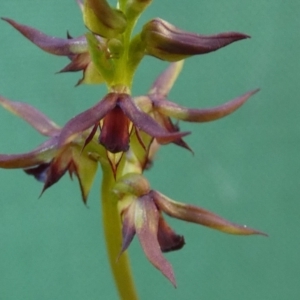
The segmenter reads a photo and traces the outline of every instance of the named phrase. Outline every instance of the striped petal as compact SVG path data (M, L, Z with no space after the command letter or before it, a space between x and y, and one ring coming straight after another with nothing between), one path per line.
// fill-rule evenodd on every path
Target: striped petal
M34 128L43 135L48 136L54 136L60 132L60 127L42 113L33 107L25 103L21 102L11 101L0 96L0 105L12 113L20 117L30 124Z
M160 143L165 144L178 140L184 136L188 135L190 132L172 132L170 133L165 129L158 124L155 120L145 113L140 110L136 105L129 95L125 95L119 100L119 104L123 111L136 127L136 128L145 132L154 138L158 138Z
M40 48L45 51L52 54L62 56L68 56L74 54L86 52L88 49L86 40L85 35L77 38L68 39L60 38L49 36L45 34L38 30L28 26L20 24L11 19L7 18L3 18L1 19L7 22L17 30L24 36L33 43Z
M266 234L260 231L243 226L232 223L209 211L195 206L176 202L170 199L157 191L153 191L153 198L158 207L164 212L168 215L175 218L209 227L226 233L238 235L251 235L255 234L266 235Z
M157 237L162 252L167 252L181 249L184 245L185 244L184 237L180 235L177 235L171 228L164 219L162 215L160 214L159 218L158 233Z
M171 63L168 68L161 73L157 78L151 88L148 94L150 95L153 94L157 94L166 97L168 94L182 69L184 61L182 61L184 60L173 63Z
M232 113L245 103L252 95L260 90L256 89L247 93L224 104L216 107L205 109L190 109L176 104L172 102L166 100L162 101L159 99L153 99L153 103L156 110L161 113L167 116L176 118L177 119L190 122L207 122L216 120L224 117Z
M26 153L20 154L16 154L8 155L0 154L0 167L6 169L25 168L29 168L38 165L42 163L49 162L53 157L57 151L56 148L56 139L50 139L32 151Z
M58 146L61 146L71 141L77 134L82 132L92 127L97 123L109 112L115 107L118 99L118 94L110 93L98 103L94 106L72 118L62 129L60 134L58 138Z
M171 264L166 260L162 254L158 240L157 236L158 232L159 216L159 212L151 197L148 194L139 198L136 204L135 217L135 225L136 233L140 242L144 252L150 262L167 277L174 286L176 286L175 278Z
M122 244L121 253L122 253L127 250L127 249L132 241L136 233L135 226L135 211L136 203L134 200L122 213Z

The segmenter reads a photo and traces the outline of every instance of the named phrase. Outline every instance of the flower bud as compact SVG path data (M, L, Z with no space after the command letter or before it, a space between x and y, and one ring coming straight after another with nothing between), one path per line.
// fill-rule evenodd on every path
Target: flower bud
M111 8L105 0L85 0L83 10L84 23L92 32L106 38L112 38L117 36L118 34L123 33L126 27L126 19L123 13L119 10Z
M200 35L183 31L177 28L171 24L161 19L156 18L144 25L141 35L141 38L146 45L146 53L166 61L178 61L193 55L209 53L236 41L250 37L248 35L235 32L222 33L209 36Z
M126 14L129 20L130 19L135 18L141 14L150 4L153 1L151 0L129 0L127 3L127 7Z
M120 57L124 51L124 48L122 42L117 39L110 39L107 43L107 47L111 58L115 58L115 59Z

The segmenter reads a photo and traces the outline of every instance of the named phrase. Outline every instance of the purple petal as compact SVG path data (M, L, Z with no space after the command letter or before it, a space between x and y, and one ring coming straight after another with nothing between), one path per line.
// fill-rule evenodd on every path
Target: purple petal
M175 132L179 132L179 127L177 124L173 124L172 120L168 117L156 111L153 112L155 120L170 133ZM189 146L181 137L180 139L174 140L173 143L188 150L192 153L193 153L192 149ZM160 142L159 138L158 140L157 138L158 142Z
M69 57L71 61L68 65L61 70L60 69L59 73L68 72L75 72L84 70L88 65L90 62L91 64L91 59L89 53L87 52L85 53L83 53L72 55Z
M209 227L226 233L240 235L250 235L254 234L267 235L260 231L243 226L232 223L209 211L198 207L177 202L172 200L158 192L153 191L153 198L158 207L164 212L170 216L175 218Z
M57 125L46 116L42 113L33 107L25 103L20 102L16 102L8 100L0 96L0 104L6 109L25 120L27 122L39 132L46 136L53 136L59 133L61 128Z
M185 244L184 237L176 234L167 223L164 219L162 215L161 214L159 218L158 233L158 240L162 252L167 252L181 249L184 245Z
M80 37L71 39L66 39L49 36L31 27L24 25L18 23L8 18L1 18L10 24L24 36L37 46L43 50L52 54L57 55L67 56L78 53L82 53L87 51L87 44L85 36Z
M136 232L135 229L134 219L135 209L135 201L133 201L129 207L125 209L122 213L122 220L123 218L122 225L122 238L123 236L121 252L122 254L125 250L126 251L134 237Z
M168 94L177 78L183 66L183 59L182 61L171 63L167 69L163 71L155 81L151 88L149 92L150 96L152 94L158 94L165 97Z
M147 114L141 111L135 104L133 100L129 95L124 94L119 100L119 104L121 108L127 117L132 121L136 128L145 132L151 136L155 138L159 138L160 143L169 143L177 140L186 135L190 132L180 132L170 133L162 127L156 122Z
M157 238L158 231L159 213L156 206L149 195L145 195L137 200L135 214L135 225L136 233L138 237L142 247L149 261L169 279L174 286L176 286L175 278L172 267L168 261L163 257Z
M76 86L77 86L83 83L88 84L100 84L104 82L104 80L102 76L98 71L96 67L92 61L91 60L90 55L87 51L87 53L82 53L70 56L71 62L65 67L61 70L60 69L59 73L68 72L72 72L83 71L83 77L77 82Z
M65 149L61 149L59 152L51 162L47 172L45 183L41 194L47 189L60 180L63 175L71 168L74 166L70 166L73 164L72 157L72 150L68 145Z
M44 183L47 179L47 174L50 164L51 163L43 163L35 167L31 168L24 169L24 171L26 174L34 176L36 180L37 180Z
M153 103L156 110L163 114L177 119L186 121L191 122L206 122L216 120L226 116L232 113L245 103L252 95L259 91L258 89L247 93L224 104L213 108L203 109L190 109L176 104L172 102L166 100L162 101L159 99L153 99Z
M0 154L0 167L2 168L9 169L22 168L22 169L31 167L36 166L40 164L49 162L55 154L57 150L56 149L56 140L52 138L41 145L32 151L27 153L19 154L14 154L10 155Z
M98 122L109 112L115 107L118 99L118 94L111 93L107 95L101 101L91 108L79 114L71 119L62 129L60 134L58 138L58 146L61 146L69 142L76 135L84 131L93 126Z

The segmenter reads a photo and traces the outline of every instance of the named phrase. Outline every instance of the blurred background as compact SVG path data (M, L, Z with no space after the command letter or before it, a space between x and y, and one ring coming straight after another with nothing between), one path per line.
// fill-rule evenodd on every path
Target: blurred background
M230 236L199 226L176 220L170 220L174 229L185 236L186 244L182 250L165 255L173 265L178 285L177 290L147 261L136 239L129 250L140 299L255 299L290 300L299 299L300 291L299 281L300 277L299 240L300 136L299 125L300 99L299 94L300 66L299 51L300 1L246 1L230 0L222 2L216 0L196 1L163 0L153 2L141 19L137 28L151 18L160 17L182 29L203 34L211 34L227 31L239 31L251 35L251 39L238 42L211 54L189 58L169 97L173 101L189 107L208 107L220 104L259 86L262 90L230 117L207 124L180 124L182 129L193 131L186 139L195 155L173 145L164 146L157 156L154 166L146 175L154 188L176 200L194 204L210 210L234 222L247 225L268 233L268 238L259 236L245 237ZM23 299L118 299L107 262L102 229L99 199L100 171L97 177L86 208L82 202L78 184L66 176L39 198L42 185L19 170L0 170L0 271L0 300ZM61 125L74 115L91 106L105 95L105 87L96 86L73 87L82 74L54 74L68 63L66 58L52 56L35 47L5 22L0 22L0 94L12 100L25 101L38 108ZM0 2L0 15L11 18L54 36L65 37L67 30L75 37L86 32L76 1L56 0L39 2L10 0ZM31 150L44 139L21 120L1 109L0 114L0 153L18 153ZM133 91L135 95L145 94L155 78L168 64L148 57L142 63L136 76Z

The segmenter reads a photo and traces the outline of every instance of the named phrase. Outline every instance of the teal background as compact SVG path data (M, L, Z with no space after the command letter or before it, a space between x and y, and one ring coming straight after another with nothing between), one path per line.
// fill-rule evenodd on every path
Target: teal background
M260 86L261 91L236 113L220 121L204 124L181 124L181 129L194 132L186 140L195 152L195 156L173 145L163 147L157 156L155 166L146 174L154 188L176 200L195 204L215 212L230 220L265 231L270 237L239 237L222 234L209 229L175 220L169 220L176 231L185 236L186 244L183 250L165 255L174 267L178 286L176 290L146 259L137 241L130 246L130 254L140 299L249 299L296 300L300 295L299 225L300 149L299 114L300 108L299 92L299 55L300 1L215 1L192 1L164 0L154 2L144 15L141 22L158 16L183 29L204 34L211 34L224 31L239 31L251 35L252 39L239 42L213 53L188 59L182 73L170 95L173 101L191 107L207 107L217 105ZM105 252L99 203L100 171L90 196L87 209L81 202L78 184L65 177L38 199L42 186L19 170L0 170L0 300L27 299L117 299ZM30 43L4 22L0 22L0 94L10 99L26 101L44 112L62 126L73 115L92 105L104 95L105 87L89 86L74 87L81 74L53 74L67 64L67 59L46 54ZM64 37L68 29L74 37L85 32L80 13L75 1L60 0L44 1L1 1L0 14L39 29L53 36ZM0 153L16 153L28 151L44 140L25 123L1 109L0 114ZM135 95L145 93L156 76L168 64L147 57L138 70L134 87Z

